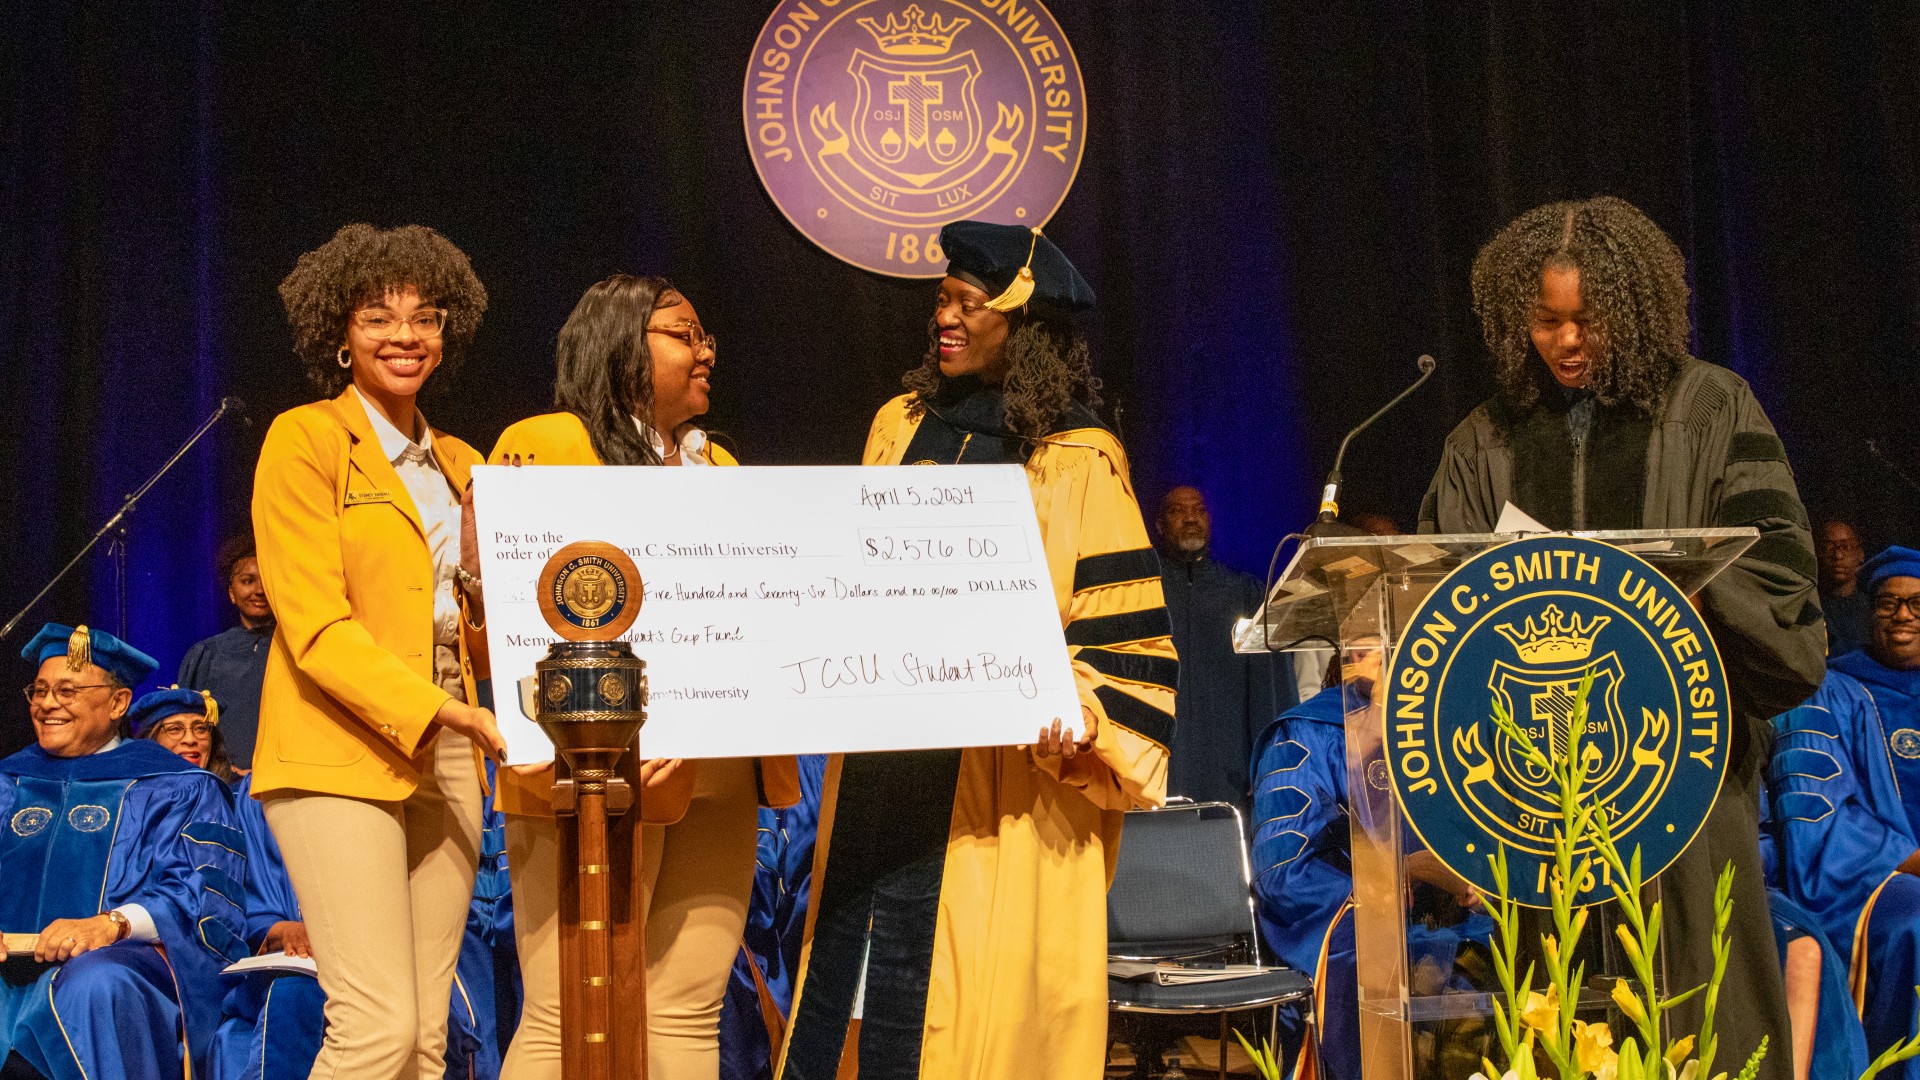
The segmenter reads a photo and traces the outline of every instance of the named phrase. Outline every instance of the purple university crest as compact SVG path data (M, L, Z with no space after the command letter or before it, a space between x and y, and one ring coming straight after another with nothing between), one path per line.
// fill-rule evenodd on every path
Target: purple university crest
M937 277L947 261L937 242L940 227L959 218L1027 225L1043 225L1067 196L1084 151L1086 110L1079 65L1056 21L1037 0L781 0L764 26L753 49L743 96L744 127L759 176L782 213L805 235L832 255L863 269L901 277Z

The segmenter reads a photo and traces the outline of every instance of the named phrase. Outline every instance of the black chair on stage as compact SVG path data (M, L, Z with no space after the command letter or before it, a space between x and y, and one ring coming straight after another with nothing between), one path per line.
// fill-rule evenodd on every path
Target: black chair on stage
M1181 800L1160 809L1129 811L1125 816L1119 856L1108 904L1109 957L1115 960L1262 963L1246 846L1237 807L1218 802L1196 804ZM1230 1015L1266 1009L1276 1018L1280 1005L1310 1002L1314 989L1309 975L1289 969L1219 981L1163 986L1153 980L1129 981L1109 977L1109 1008L1116 1013L1188 1016L1219 1015L1220 1077L1225 1078Z

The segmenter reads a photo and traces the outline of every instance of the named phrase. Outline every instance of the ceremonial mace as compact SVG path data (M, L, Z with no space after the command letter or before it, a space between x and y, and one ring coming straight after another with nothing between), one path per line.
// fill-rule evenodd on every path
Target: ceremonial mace
M646 719L647 687L645 664L619 636L631 626L641 607L644 591L636 566L621 549L603 542L579 542L562 547L547 561L539 577L539 605L549 625L559 638L520 687L523 710L547 733L557 753L553 802L559 839L563 1069L564 1080L605 1080L646 1075L645 916L636 883L640 861L635 794L638 734Z

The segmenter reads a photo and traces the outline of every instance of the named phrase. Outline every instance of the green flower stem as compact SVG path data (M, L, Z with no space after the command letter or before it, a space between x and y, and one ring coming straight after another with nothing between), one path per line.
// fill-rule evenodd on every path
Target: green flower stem
M1500 946L1492 952L1496 976L1508 1004L1524 1009L1525 997L1530 991L1533 969L1529 967L1524 981L1517 988L1514 979L1514 965L1519 943L1518 903L1508 898L1509 880L1505 846L1498 846L1489 860L1493 878L1498 887L1498 893L1484 897L1495 923ZM1496 1030L1508 1061L1516 1060L1520 1045L1517 1012L1510 1012L1497 997L1494 1002Z
M1591 889L1594 872L1602 872L1625 921L1614 929L1637 984L1615 988L1615 1006L1636 1025L1640 1038L1626 1037L1618 1054L1620 1080L1655 1079L1668 1076L1698 1048L1697 1059L1686 1063L1694 1076L1709 1077L1717 1049L1714 1021L1730 948L1732 866L1725 866L1716 884L1712 976L1707 983L1663 999L1655 975L1663 918L1662 903L1643 904L1646 885L1640 848L1624 859L1611 833L1611 822L1604 806L1582 804L1590 774L1581 754L1594 675L1590 668L1582 679L1572 711L1564 753L1545 754L1507 712L1504 701L1496 695L1491 708L1493 722L1525 760L1553 778L1560 812L1549 892L1554 930L1542 936L1547 984L1560 1003L1553 1022L1538 1030L1526 1026L1521 1015L1532 992L1533 965L1516 985L1520 905L1510 897L1509 867L1504 844L1488 857L1499 893L1484 897L1499 932L1493 964L1506 1000L1494 1002L1495 1026L1512 1071L1531 1078L1535 1040L1563 1079L1587 1077L1575 1060L1573 1026L1586 970L1572 961L1587 924L1587 909L1574 907L1573 898ZM1704 1020L1697 1042L1690 1037L1666 1044L1659 1035L1662 1015L1702 993ZM1896 1062L1920 1055L1920 1035L1888 1051L1861 1080ZM1741 1077L1752 1077L1768 1049L1765 1039L1747 1061ZM1575 856L1591 844L1592 853Z

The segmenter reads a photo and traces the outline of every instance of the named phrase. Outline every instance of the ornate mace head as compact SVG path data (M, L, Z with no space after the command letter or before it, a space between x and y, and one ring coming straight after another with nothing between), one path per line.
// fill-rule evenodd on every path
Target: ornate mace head
M605 542L585 541L564 546L545 563L539 578L539 605L548 624L560 638L520 688L523 710L542 727L581 785L604 784L646 720L647 696L645 665L619 637L631 627L643 603L643 585L635 564L621 549Z

